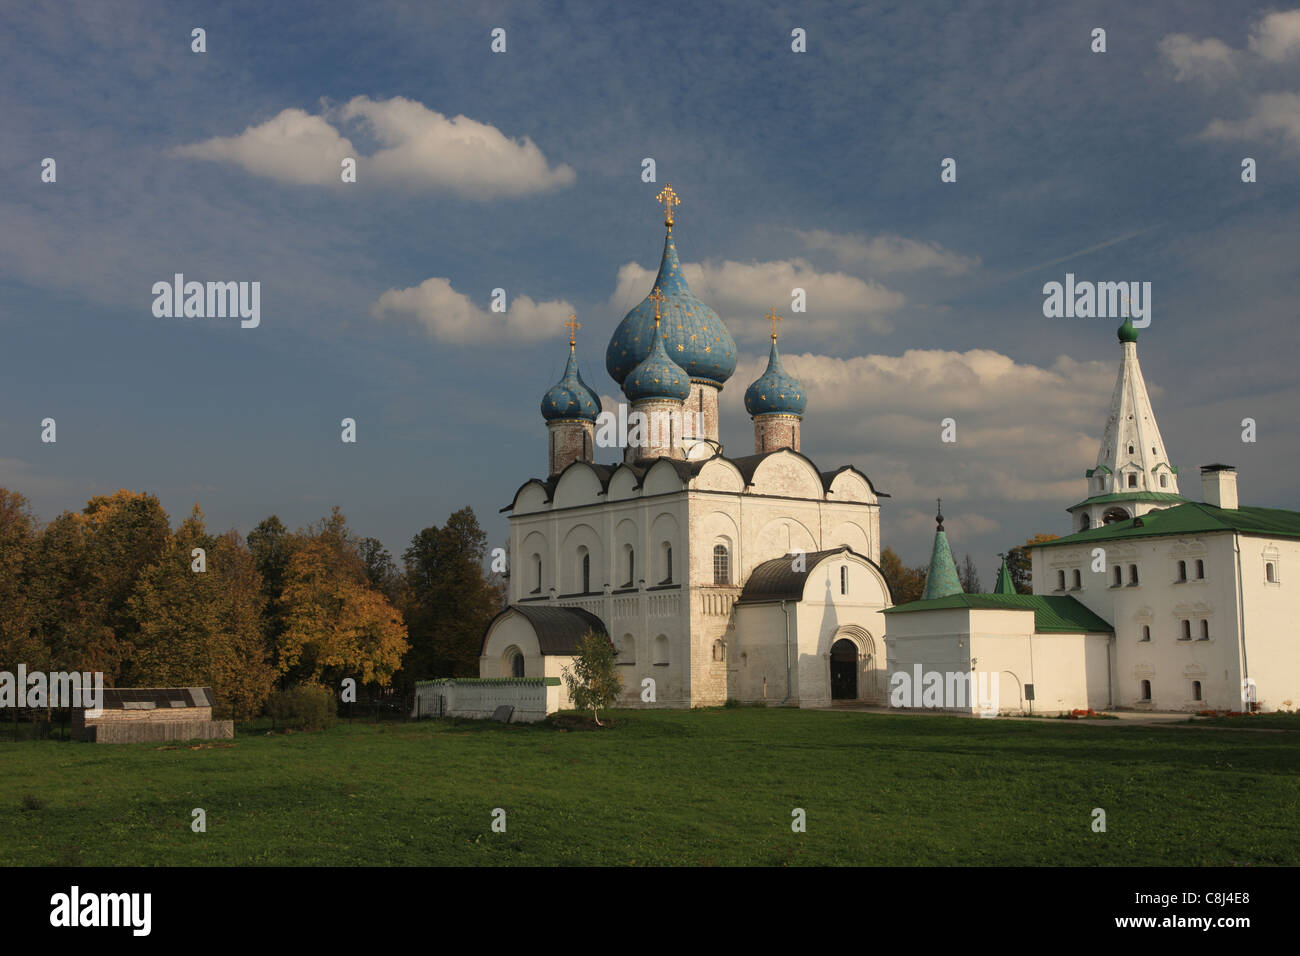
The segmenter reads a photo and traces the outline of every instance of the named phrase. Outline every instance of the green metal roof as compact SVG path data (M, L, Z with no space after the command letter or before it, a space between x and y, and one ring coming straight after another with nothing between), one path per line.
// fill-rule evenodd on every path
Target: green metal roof
M922 599L940 598L949 595L962 594L960 580L946 535L940 524L935 536L932 555L927 574Z
M1075 504L1065 510L1072 511L1086 505L1103 504L1126 501L1173 502L1187 502L1184 497L1176 493L1139 491L1135 490L1126 494L1121 492L1091 497Z
M1034 612L1034 627L1036 632L1113 632L1113 627L1073 597L1060 596L1007 594L958 594L931 600L920 600L885 609L883 613L888 614L963 608L981 610L1025 610Z
M1006 560L1004 557L999 570L997 580L993 593L1000 594L1017 594L1016 590L1010 574Z
M1187 502L1170 508L1150 512L1135 519L1117 522L1031 546L1036 548L1083 544L1098 541L1163 535L1229 532L1268 537L1300 538L1300 512L1278 509L1251 507L1224 509L1203 503ZM1141 525L1135 527L1135 521L1142 521Z

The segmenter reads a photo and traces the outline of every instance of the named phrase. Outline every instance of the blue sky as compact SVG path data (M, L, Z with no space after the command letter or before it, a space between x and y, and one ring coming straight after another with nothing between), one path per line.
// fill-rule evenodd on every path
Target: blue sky
M1243 503L1295 508L1298 488L1296 289L1300 288L1300 12L1250 4L744 4L231 4L93 3L7 9L0 36L0 484L25 493L45 520L119 486L158 493L175 522L198 500L213 527L246 530L271 512L297 527L340 505L354 527L400 555L413 533L470 504L496 544L506 536L501 508L522 481L545 470L546 435L537 404L565 362L563 315L576 311L584 376L604 396L618 395L602 360L613 327L647 293L664 237L654 194L670 180L679 194L677 245L695 291L723 316L741 348L741 366L723 393L723 439L730 455L753 450L741 395L764 361L765 309L782 312L785 365L809 386L803 448L823 469L854 462L892 495L882 510L883 540L915 564L928 556L934 497L941 494L954 550L974 556L988 586L1000 551L1039 531L1067 532L1066 506L1085 496L1082 472L1094 462L1119 355L1110 319L1044 319L1042 285L1073 272L1081 279L1152 282L1153 318L1138 347L1163 434L1188 496L1200 500L1198 465L1222 460L1239 466ZM261 281L261 326L242 330L237 320L155 318L151 285L180 271L189 279ZM359 156L356 184L336 183L337 151ZM789 314L789 285L809 288L809 313ZM486 312L495 287L506 288L513 316ZM940 418L958 420L957 444L939 442ZM341 418L357 419L358 443L339 441ZM1240 442L1244 416L1258 419L1258 443ZM939 182L942 158L957 159L957 183ZM792 28L807 30L807 54L790 52ZM57 183L40 182L42 158L56 158ZM1245 156L1258 161L1258 183L1240 182ZM44 417L57 419L58 442L40 442ZM191 52L191 28L206 29L207 53ZM507 53L489 51L494 27L506 29ZM656 159L657 183L641 182L642 158ZM1107 30L1107 52L1090 52L1093 28Z

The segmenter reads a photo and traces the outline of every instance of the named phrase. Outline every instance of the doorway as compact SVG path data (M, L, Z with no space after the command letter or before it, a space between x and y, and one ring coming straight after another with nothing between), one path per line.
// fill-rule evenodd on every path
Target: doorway
M831 677L831 696L833 700L856 700L858 696L858 648L851 640L842 638L833 644L830 657Z

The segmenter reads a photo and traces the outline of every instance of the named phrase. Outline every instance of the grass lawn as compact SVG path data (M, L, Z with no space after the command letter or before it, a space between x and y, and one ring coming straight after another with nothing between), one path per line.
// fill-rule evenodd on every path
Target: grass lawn
M358 724L312 734L270 735L246 732L224 746L92 745L51 741L0 743L0 865L315 865L704 864L1256 865L1300 863L1300 735L1199 728L1096 726L1065 721L1009 721L779 709L739 709L614 712L615 727L600 732L469 722ZM191 809L206 809L207 833L191 832ZM491 831L492 809L506 809L507 833ZM792 809L806 810L807 833L791 832ZM1107 833L1091 831L1094 807L1106 810Z

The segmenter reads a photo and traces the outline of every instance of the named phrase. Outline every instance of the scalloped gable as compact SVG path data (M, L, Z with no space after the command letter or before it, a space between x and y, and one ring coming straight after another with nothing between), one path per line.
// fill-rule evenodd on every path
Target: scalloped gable
M749 491L756 494L813 499L824 498L824 490L820 475L809 459L788 449L782 449L764 457L753 470Z
M745 479L737 467L729 460L719 457L714 457L705 462L699 473L692 482L691 487L698 490L712 490L736 493L742 492L745 487Z

